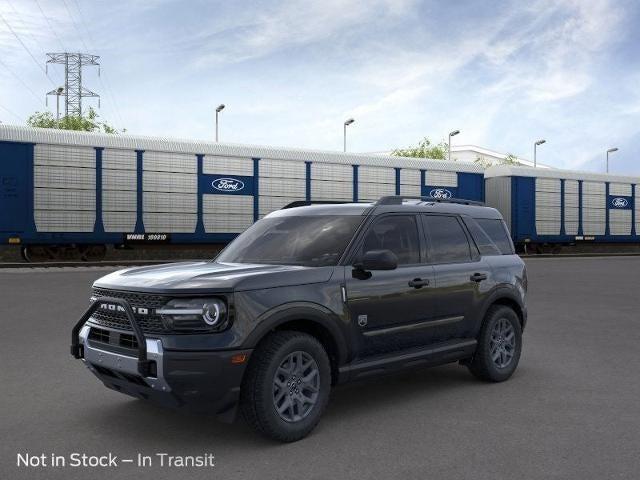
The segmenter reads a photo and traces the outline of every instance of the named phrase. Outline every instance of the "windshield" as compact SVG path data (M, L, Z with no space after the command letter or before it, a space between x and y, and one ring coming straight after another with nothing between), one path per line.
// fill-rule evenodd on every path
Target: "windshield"
M364 217L358 215L344 216L317 216L289 216L265 218L257 222L238 237L217 257L216 261L230 263L244 263L277 264L311 266L329 266L336 265Z

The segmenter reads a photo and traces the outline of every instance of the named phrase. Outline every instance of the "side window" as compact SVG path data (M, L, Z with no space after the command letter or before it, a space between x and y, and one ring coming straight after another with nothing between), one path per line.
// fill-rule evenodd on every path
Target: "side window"
M463 220L475 242L481 255L492 256L502 255L502 253L483 229L472 217L463 217Z
M513 245L506 226L503 220L499 219L475 219L478 223L497 247L503 255L509 255L514 253Z
M471 261L471 255L470 246L465 232L461 224L457 218L452 216L424 215L422 217L429 240L430 254L430 261L433 263L458 263Z
M394 216L396 215L382 218L374 223L368 230L365 236L362 249L361 254L371 250L387 249L393 252L398 258L398 265L420 263L420 248L418 231L415 216Z

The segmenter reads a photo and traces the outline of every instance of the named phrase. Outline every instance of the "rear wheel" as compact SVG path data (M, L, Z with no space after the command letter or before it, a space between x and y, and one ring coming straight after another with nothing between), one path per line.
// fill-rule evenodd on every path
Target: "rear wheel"
M522 348L522 334L520 322L516 313L510 307L499 305L490 307L485 317L478 340L477 350L468 366L472 374L483 380L497 382L507 380L517 368Z
M329 360L326 352L318 340L308 334L292 331L274 332L262 342L254 352L241 389L241 409L246 420L255 429L266 436L280 441L289 442L298 440L310 433L317 424L328 402L331 385L331 373Z

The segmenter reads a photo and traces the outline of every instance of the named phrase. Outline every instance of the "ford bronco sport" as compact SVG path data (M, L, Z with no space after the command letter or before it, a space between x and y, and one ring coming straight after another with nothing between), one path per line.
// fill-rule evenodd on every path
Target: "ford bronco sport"
M330 204L286 207L268 215L243 232L212 261L131 268L109 274L93 283L91 305L73 329L71 350L108 388L165 405L212 412L229 421L234 419L238 405L250 426L279 441L295 441L307 435L317 424L326 406L332 385L410 367L460 362L481 380L496 382L507 380L518 366L527 314L525 302L527 280L524 262L515 254L505 223L497 210L464 201L391 196L372 203Z

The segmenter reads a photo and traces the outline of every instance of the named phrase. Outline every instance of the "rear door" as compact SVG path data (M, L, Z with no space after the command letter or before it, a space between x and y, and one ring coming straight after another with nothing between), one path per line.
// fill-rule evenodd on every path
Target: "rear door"
M0 232L20 233L25 230L26 225L28 202L28 186L30 182L30 177L28 157L31 151L30 145L16 143L0 142Z
M438 329L433 331L432 341L442 341L457 338L465 338L475 335L478 315L481 306L482 294L486 289L485 287L490 280L491 269L481 258L475 245L461 219L455 215L432 215L424 214L422 219L427 241L429 260L435 271L435 289L437 300L435 319L439 324Z

